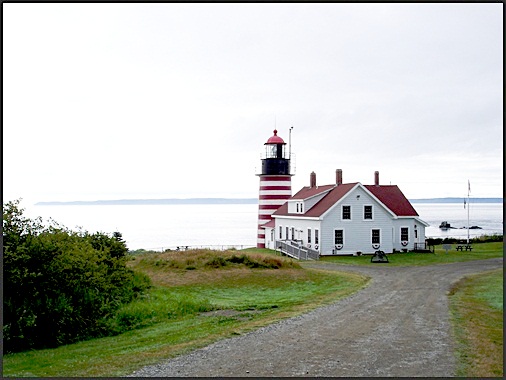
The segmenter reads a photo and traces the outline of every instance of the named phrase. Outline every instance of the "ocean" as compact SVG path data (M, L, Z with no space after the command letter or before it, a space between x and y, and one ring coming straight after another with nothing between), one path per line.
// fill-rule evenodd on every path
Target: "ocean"
M25 209L25 216L33 218L40 216L46 225L50 217L61 225L74 230L81 228L90 232L98 231L108 233L120 231L130 250L144 249L151 250L177 249L177 247L206 247L220 249L233 247L243 248L256 246L256 231L258 208L258 204L165 204L159 205L21 205ZM467 237L467 229L460 228L467 226L467 212L462 203L412 203L422 219L431 225L426 228L426 237ZM469 226L478 226L483 229L469 229L470 237L503 233L503 203L471 203L469 211L470 217ZM448 221L454 229L442 230L438 228L442 221Z

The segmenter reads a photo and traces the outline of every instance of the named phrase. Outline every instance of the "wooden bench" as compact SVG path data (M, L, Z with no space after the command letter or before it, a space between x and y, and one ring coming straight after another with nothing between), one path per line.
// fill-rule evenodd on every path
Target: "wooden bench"
M456 248L457 251L463 251L465 249L467 251L472 251L472 246L470 245L458 245Z

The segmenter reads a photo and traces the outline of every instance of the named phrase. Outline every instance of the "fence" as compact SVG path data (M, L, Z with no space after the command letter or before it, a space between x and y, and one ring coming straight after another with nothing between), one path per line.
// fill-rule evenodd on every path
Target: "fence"
M223 251L228 250L239 250L249 248L255 248L250 244L244 244L240 245L185 245L165 247L161 247L144 249L130 250L130 253L155 252L178 251L184 251L200 249L207 249Z

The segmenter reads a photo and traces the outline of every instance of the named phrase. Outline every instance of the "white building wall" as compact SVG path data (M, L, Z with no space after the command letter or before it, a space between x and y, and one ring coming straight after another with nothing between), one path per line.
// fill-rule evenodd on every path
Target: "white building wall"
M322 255L330 255L334 254L349 255L358 253L371 254L378 250L390 253L395 249L399 251L406 249L413 250L415 242L423 243L425 239L425 226L415 218L397 218L372 197L362 187L357 187L343 198L324 215L322 219L309 219L301 217L275 217L274 242L267 243L267 239L270 234L269 229L266 229L266 246L271 243L274 250L276 240L291 240L291 229L295 228L295 240L302 240L303 245L307 247L307 229L311 228L311 248L315 249L315 230L319 230L319 245L318 249ZM341 250L335 250L334 235L334 229L342 229L344 234L344 244ZM372 245L372 229L380 229L380 247L375 249ZM402 246L400 238L401 227L408 227L409 240L407 246ZM351 205L351 220L342 220L342 205ZM364 219L364 209L365 205L372 205L373 220ZM416 223L419 238L415 238L414 227ZM279 226L282 226L282 238L279 237ZM286 233L286 227L290 229L287 237Z
M307 236L307 232L308 228L312 228L312 237L311 242L314 250L315 238L315 229L319 229L319 236L321 241L320 221L300 218L285 218L275 217L275 235L274 233L275 240L287 240L291 240L291 232L293 227L295 234L295 240L301 240L303 245L307 247L308 241ZM280 239L279 234L279 229L280 225L282 228L282 238ZM286 226L289 230L289 237L286 236Z
M334 206L324 217L322 224L321 254L326 255L335 254L339 254L374 253L377 249L387 252L392 252L393 247L392 240L392 225L393 216L368 194L362 188L358 187L349 193ZM334 250L334 229L342 229L344 233L344 244L342 250ZM372 229L380 229L380 248L376 249L372 247ZM351 220L342 220L342 205L347 205L351 206ZM373 220L364 220L364 205L372 205L373 215Z
M393 221L394 238L393 239L393 248L398 251L402 251L404 249L413 250L415 243L425 243L425 225L421 223L415 218L400 218ZM401 228L405 227L408 228L408 241L407 245L402 245L401 236ZM415 238L415 227L416 226L417 235Z

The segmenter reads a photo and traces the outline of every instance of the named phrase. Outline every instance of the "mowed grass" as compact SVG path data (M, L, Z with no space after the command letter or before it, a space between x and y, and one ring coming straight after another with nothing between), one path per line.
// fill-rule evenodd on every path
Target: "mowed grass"
M319 260L323 262L327 261L344 265L370 265L375 266L379 265L390 266L417 266L441 264L476 260L500 257L503 257L503 242L491 242L485 243L472 244L473 251L456 251L456 245L453 243L453 249L447 252L441 245L435 246L435 253L418 253L410 252L404 253L386 254L390 263L371 263L371 255L353 256L324 256Z
M454 286L450 294L450 303L451 313L457 345L457 358L459 363L457 376L468 377L503 377L504 373L503 328L503 268L489 273L470 276L463 279Z
M127 375L137 369L209 344L214 341L246 332L282 319L297 315L349 295L367 285L368 277L346 273L303 269L297 261L256 250L220 252L205 250L174 253L144 254L133 257L129 264L134 269L148 274L152 279L154 286L143 298L121 308L110 321L116 328L129 330L115 336L97 339L56 348L5 355L3 359L3 376L12 377L34 376L39 377L94 377Z

